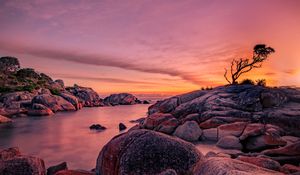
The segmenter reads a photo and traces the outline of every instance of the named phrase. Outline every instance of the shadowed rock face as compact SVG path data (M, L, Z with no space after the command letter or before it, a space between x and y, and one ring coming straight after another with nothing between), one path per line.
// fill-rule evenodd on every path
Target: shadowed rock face
M158 174L168 169L172 169L178 174L192 174L192 170L196 163L202 158L202 154L197 151L195 147L191 144L175 138L162 134L153 131L140 129L125 133L115 137L106 145L104 147L100 153L97 160L96 172L100 174L110 175L127 174L133 175L138 174L143 174L147 175L154 174Z
M91 88L84 87L78 86L77 85L72 87L67 87L66 90L75 96L79 99L80 103L83 103L83 106L86 107L104 106L103 101L97 93Z

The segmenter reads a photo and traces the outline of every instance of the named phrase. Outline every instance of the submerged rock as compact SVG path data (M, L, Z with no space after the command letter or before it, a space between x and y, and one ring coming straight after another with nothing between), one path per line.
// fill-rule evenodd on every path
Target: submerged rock
M168 169L174 170L178 175L191 174L193 169L196 164L203 156L193 145L184 141L153 131L140 129L142 130L135 130L116 136L107 144L103 148L99 155L97 160L96 173L101 174L121 174L125 175L128 174L132 175L145 174L158 174Z
M123 131L124 130L128 128L123 124L123 123L119 123L119 131Z
M98 131L104 130L107 128L99 124L94 124L89 127L91 130L100 130Z

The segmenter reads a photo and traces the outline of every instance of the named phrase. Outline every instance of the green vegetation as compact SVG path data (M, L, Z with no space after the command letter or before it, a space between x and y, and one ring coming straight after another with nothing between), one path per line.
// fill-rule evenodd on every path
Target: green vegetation
M245 79L243 80L238 84L245 85L255 85L255 82L253 80L249 79Z
M51 94L56 95L60 95L60 90L56 89L49 89L51 93Z

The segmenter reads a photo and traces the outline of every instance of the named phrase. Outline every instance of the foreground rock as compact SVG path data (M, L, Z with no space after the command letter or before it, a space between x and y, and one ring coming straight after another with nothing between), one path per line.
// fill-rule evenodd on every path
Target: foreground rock
M196 175L222 175L220 174L229 175L255 175L253 174L260 175L283 175L283 173L278 172L259 167L251 164L246 163L241 161L228 158L220 157L211 157L198 164L198 165L193 174Z
M194 121L187 121L182 125L178 127L177 128L174 133L174 135L184 140L193 142L198 140L202 134L202 130L199 128L198 124Z
M95 173L83 170L63 170L58 172L54 175L95 175Z
M202 158L202 154L197 151L195 147L191 144L175 138L152 131L140 129L142 130L134 130L114 137L108 144L104 146L97 159L96 173L103 174L128 174L132 175L139 174L158 174L168 169L174 170L178 175L191 174L194 167L198 161Z
M63 170L67 170L68 169L67 164L66 162L63 162L59 164L58 165L52 166L47 169L47 175L54 175L58 172Z
M34 157L30 156L22 155L17 148L10 148L6 150L2 150L0 153L0 174L7 175L45 175L46 170L45 169L44 161L41 159Z
M12 123L12 120L8 118L1 115L0 116L0 124L5 123Z
M110 105L114 106L117 105L128 105L139 104L143 104L143 102L133 95L128 93L122 93L118 94L113 94L109 96L104 99L104 103Z
M240 156L236 159L238 160L252 164L253 164L260 167L276 171L280 171L281 166L280 165L278 162L268 158L260 157L252 157L244 156Z

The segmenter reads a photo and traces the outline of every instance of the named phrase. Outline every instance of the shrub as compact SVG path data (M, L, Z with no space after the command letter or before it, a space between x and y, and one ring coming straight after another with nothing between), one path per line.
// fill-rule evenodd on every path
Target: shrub
M60 95L60 90L56 89L49 89L51 93L51 94L56 95Z
M6 57L1 57L0 60L0 70L4 72L13 72L17 71L20 67L20 64L17 58L9 56L4 56Z
M245 85L255 85L254 81L253 81L250 79L244 79L243 81L238 84Z
M256 80L257 85L260 86L264 86L265 88L266 84L266 79L260 79Z

